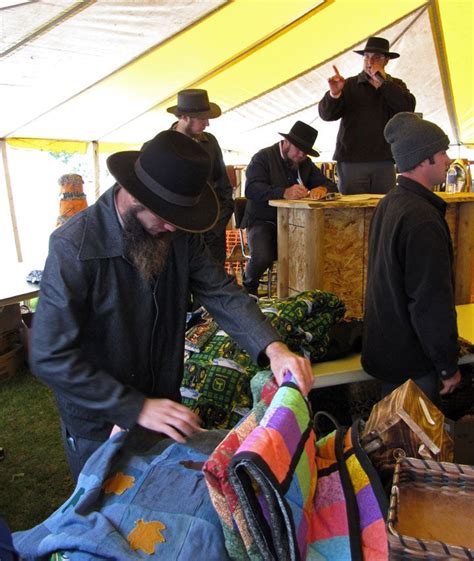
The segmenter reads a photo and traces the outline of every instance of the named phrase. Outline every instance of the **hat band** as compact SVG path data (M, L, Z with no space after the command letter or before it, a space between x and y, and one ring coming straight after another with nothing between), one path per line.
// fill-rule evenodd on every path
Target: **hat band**
M177 110L178 112L187 113L191 112L193 113L210 111L210 106L206 107L190 107L182 108L178 106L177 105Z
M179 205L179 206L190 207L195 206L198 202L200 198L200 194L195 197L182 195L167 189L150 176L142 167L139 159L137 159L134 166L135 172L137 176L142 182L147 187L154 193L169 203Z

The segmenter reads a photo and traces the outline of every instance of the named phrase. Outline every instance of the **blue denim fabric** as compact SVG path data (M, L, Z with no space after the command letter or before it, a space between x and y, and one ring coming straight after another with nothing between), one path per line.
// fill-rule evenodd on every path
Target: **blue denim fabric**
M28 561L57 552L64 552L71 561L80 561L104 559L122 561L141 559L175 561L225 561L229 559L226 551L220 522L211 502L200 464L206 460L208 455L188 445L173 443L163 451L163 442L158 443L146 452L138 455L124 443L127 437L126 433L120 433L108 441L90 457L79 477L76 488L71 498L43 523L30 531L14 533L14 543L22 558ZM135 529L138 520L146 522L160 522L164 527L160 532L164 540L155 542L153 555L131 548L127 536ZM119 472L135 478L134 485L121 494L105 493L103 489L104 482ZM222 438L222 431L213 431L203 436L209 440Z

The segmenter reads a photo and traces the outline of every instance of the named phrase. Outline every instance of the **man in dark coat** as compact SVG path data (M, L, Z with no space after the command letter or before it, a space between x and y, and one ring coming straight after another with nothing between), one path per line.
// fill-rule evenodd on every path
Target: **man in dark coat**
M423 120L413 113L401 112L391 119L385 128L385 137L390 144L395 161L400 172L396 187L389 192L377 206L370 226L367 282L362 357L363 368L370 374L382 380L382 394L386 395L410 378L435 402L441 394L451 393L460 381L460 374L457 363L457 328L452 271L453 251L449 229L445 219L446 203L432 191L435 185L443 182L451 161L447 154L449 139L436 124Z
M301 121L297 121L288 133L280 133L284 140L261 150L254 155L247 168L245 194L248 200L243 224L247 229L251 257L246 266L243 284L249 293L257 295L260 278L277 258L277 208L269 206L268 201L274 199L299 199L307 197L314 199L318 199L326 195L327 191L337 191L337 186L317 168L308 155L319 156L318 152L312 148L319 132Z
M320 102L318 107L321 118L326 121L341 120L334 157L337 162L338 184L339 191L343 194L374 193L387 193L395 184L395 170L390 148L383 135L384 128L390 118L400 111L414 111L416 101L403 81L386 73L385 68L389 60L400 57L398 53L390 52L390 45L386 39L378 37L369 37L364 50L354 52L364 56L363 72L346 80L339 73L338 69L334 66L335 75L328 79L329 89Z
M200 89L189 89L178 92L177 104L166 110L178 117L178 121L172 126L173 129L188 136L197 142L204 148L211 158L211 170L209 179L218 197L220 208L219 218L213 228L204 233L204 239L210 250L211 255L223 266L226 258L226 227L233 213L233 191L226 170L221 149L215 136L205 130L209 125L209 120L221 116L221 110L218 105L209 101L207 91Z
M291 353L252 300L211 257L200 234L213 227L218 219L219 206L216 194L208 182L210 159L205 150L187 136L174 131L163 131L141 151L118 152L107 159L107 166L118 183L102 195L95 204L75 216L51 235L49 253L42 278L40 298L33 327L31 361L32 372L53 388L59 408L63 438L72 473L77 477L86 459L108 438L115 426L127 429L137 424L182 442L199 429L199 417L179 403L182 378L186 313L189 293L196 295L225 330L262 365L268 360L278 382L287 370L295 374L304 392L310 391L312 372L308 361Z

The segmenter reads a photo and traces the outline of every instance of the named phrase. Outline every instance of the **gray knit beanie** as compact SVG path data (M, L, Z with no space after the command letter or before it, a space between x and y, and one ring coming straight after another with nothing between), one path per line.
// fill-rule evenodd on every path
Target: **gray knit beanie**
M393 156L399 172L411 170L424 160L449 147L449 139L442 129L432 122L424 120L414 113L406 112L400 112L390 119L385 127L384 132L385 138L390 145Z

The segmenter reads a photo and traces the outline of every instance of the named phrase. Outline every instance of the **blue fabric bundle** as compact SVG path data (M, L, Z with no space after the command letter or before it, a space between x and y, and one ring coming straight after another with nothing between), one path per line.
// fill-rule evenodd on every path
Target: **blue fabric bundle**
M119 433L108 441L89 459L80 475L76 488L71 498L45 521L31 530L14 534L14 543L22 559L26 561L42 559L55 553L57 559L80 561L104 559L122 561L142 559L176 561L228 561L219 519L212 505L201 468L209 453L224 436L220 430L210 433L201 433L185 445L162 440L143 453L139 453L127 444L128 433Z

